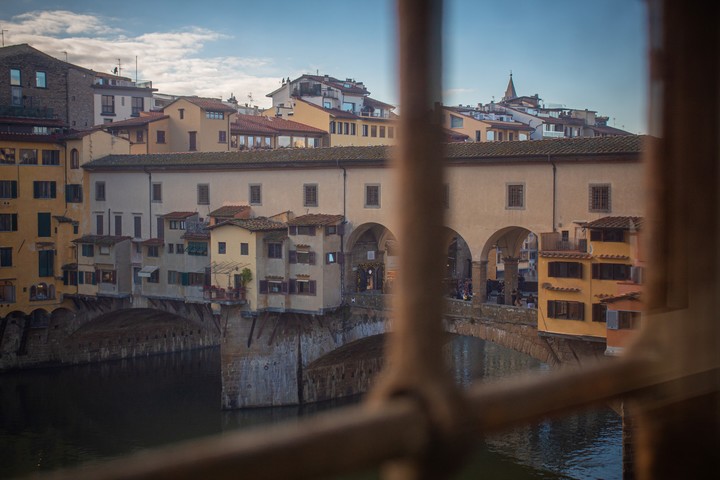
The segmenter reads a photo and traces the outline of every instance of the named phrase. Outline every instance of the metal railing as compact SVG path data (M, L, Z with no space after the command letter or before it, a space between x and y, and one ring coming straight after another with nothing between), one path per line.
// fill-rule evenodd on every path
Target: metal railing
M720 54L717 39L717 8L668 0L650 0L652 76L650 90L662 93L668 138L648 145L646 153L651 188L649 203L654 209L649 216L651 245L648 311L644 333L623 358L608 360L579 371L555 371L546 375L482 385L461 392L445 372L440 353L442 304L440 278L432 272L442 271L442 178L439 123L429 107L439 98L440 2L431 0L398 0L401 101L404 110L399 125L402 135L395 166L402 181L399 194L405 208L399 231L402 256L393 309L395 334L389 337L387 368L363 404L290 424L236 433L147 452L101 465L51 473L45 478L146 479L152 478L185 479L207 478L292 479L324 477L380 465L383 478L398 480L449 478L477 438L512 426L614 400L622 400L635 425L636 479L706 478L715 471L720 421L720 324L716 319L716 294L720 289L718 266L720 259L712 233L720 228L720 197L715 182L720 170L717 139L718 115L714 109L696 110L697 101L714 104L720 96ZM710 92L693 88L696 79L703 77ZM693 115L699 121L688 124L685 119ZM672 202L689 207L680 210Z

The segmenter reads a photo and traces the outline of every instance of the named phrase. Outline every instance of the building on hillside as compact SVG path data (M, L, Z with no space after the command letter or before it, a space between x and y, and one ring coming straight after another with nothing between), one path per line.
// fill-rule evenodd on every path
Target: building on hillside
M639 264L637 245L637 233L642 227L642 217L608 216L593 221L580 223L571 234L570 229L541 234L541 241L538 266L539 276L538 309L538 330L541 335L575 336L594 341L606 341L610 330L627 330L637 327L636 314L628 313L629 320L621 326L606 321L609 317L608 312L616 309L611 307L612 299L624 299L639 294L642 268ZM611 332L610 337L617 337L617 344L623 344L627 341L623 332ZM618 304L618 311L626 306Z
M152 82L135 83L132 79L115 75L100 73L96 73L93 83L94 99L94 125L110 124L115 122L138 117L143 113L150 111L153 106L153 93L157 90L152 87Z
M170 145L168 136L170 128L169 125L170 117L160 112L143 112L136 117L104 125L103 129L118 137L124 138L129 141L131 154L149 154L170 152Z
M370 93L363 83L348 79L344 81L329 76L303 75L297 79L284 81L281 87L266 95L272 99L272 107L265 111L267 115L280 117L292 120L329 132L329 146L390 145L395 143L394 106L368 97Z
M266 149L318 147L325 146L329 143L327 131L280 117L269 117L258 115L244 115L238 114L231 125L231 148L240 150L262 148Z
M163 114L169 117L168 124L168 131L163 140L169 144L168 152L185 152L192 151L213 152L226 151L230 150L230 139L231 125L237 110L218 99L198 97L180 97L163 108ZM158 138L150 138L151 142Z
M513 119L511 115L492 112L485 112L469 106L465 107L453 107L443 106L443 126L450 131L467 136L470 141L480 142L528 140L534 130L528 126Z

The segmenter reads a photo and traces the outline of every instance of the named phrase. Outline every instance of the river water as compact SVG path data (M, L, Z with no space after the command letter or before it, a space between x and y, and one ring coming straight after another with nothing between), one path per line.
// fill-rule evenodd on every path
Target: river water
M71 367L14 372L0 374L0 478L12 478L35 472L112 458L156 446L281 421L288 421L359 400L354 399L304 407L290 407L224 411L220 409L220 361L219 348ZM621 479L621 420L611 409L600 409L520 428L483 440L469 467L461 474L460 478L517 479ZM475 338L454 336L445 348L455 378L462 384L498 378L533 370L539 375L548 370L546 366L524 355ZM344 478L378 478L373 472Z

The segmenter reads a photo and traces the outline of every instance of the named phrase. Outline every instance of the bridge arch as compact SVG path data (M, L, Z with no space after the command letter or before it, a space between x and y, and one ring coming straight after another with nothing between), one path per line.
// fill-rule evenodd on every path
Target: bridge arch
M369 222L360 225L354 228L347 240L345 264L348 273L346 277L348 291L378 293L387 291L391 288L397 269L397 243L395 235L385 226L379 223Z
M483 246L479 256L479 261L474 264L473 278L478 287L476 294L477 301L485 302L490 298L498 303L513 305L518 297L517 290L533 292L537 296L537 258L538 236L535 232L525 227L516 225L500 228L488 237Z

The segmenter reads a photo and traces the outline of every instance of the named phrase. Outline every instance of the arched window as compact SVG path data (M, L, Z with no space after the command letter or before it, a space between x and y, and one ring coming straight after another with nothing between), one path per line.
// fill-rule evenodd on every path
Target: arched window
M80 165L79 160L79 153L77 149L72 149L71 152L71 160L70 165L71 169L78 169Z

